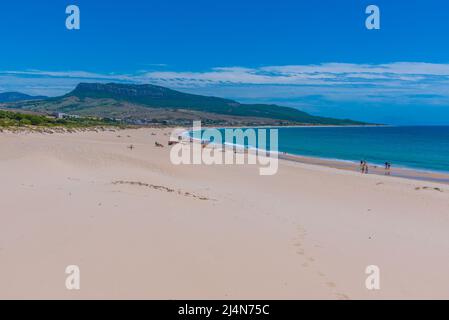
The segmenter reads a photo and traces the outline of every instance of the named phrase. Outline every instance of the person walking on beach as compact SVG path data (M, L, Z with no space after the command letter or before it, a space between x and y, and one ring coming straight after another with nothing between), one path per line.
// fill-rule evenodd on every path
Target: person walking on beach
M391 175L391 163L387 162L385 162L385 175Z

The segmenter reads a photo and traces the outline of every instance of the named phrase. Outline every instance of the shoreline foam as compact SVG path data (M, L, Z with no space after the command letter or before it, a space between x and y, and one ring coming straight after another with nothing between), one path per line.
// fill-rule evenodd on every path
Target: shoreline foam
M370 170L369 175L373 174L386 176L397 177L415 180L449 184L449 172L417 168L412 168L400 165L392 167L388 172L384 169L383 165L372 163L368 163ZM354 160L327 158L293 154L277 150L276 152L279 158L284 160L310 164L320 165L333 168L357 172L360 172L360 168L358 162ZM265 153L270 151L256 148L258 147L240 145L231 143L230 142L220 143L213 142L209 144L220 147L222 146L240 149L240 151L244 150L248 150ZM198 140L190 136L192 131L186 130L180 135L185 138L192 138L194 141ZM236 127L235 129L250 129L245 127ZM354 127L366 127L364 126L351 126ZM227 129L225 128L213 128L216 129Z

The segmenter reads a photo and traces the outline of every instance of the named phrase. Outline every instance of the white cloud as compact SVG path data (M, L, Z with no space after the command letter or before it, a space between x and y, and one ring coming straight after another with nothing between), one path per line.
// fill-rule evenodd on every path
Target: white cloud
M299 99L304 95L319 95L329 99L344 101L409 101L409 96L435 96L433 103L447 103L449 99L449 64L441 64L414 62L395 62L387 64L366 64L328 63L308 65L265 66L256 68L238 67L217 67L203 72L171 71L144 71L133 74L106 74L83 71L46 71L40 70L0 71L0 90L5 91L9 90L22 91L26 93L58 95L68 92L79 82L113 82L136 83L152 83L193 92L214 94L214 92L223 92L224 96L232 98L259 99L263 96L267 99ZM430 103L427 97L425 103Z
M360 64L328 63L317 65L268 66L257 68L227 67L217 68L204 72L180 72L168 71L150 72L136 76L135 80L141 82L162 81L178 86L196 86L216 84L242 84L265 85L329 86L342 85L372 85L389 86L409 82L444 81L449 80L449 64L438 64L407 62L374 65L370 64Z

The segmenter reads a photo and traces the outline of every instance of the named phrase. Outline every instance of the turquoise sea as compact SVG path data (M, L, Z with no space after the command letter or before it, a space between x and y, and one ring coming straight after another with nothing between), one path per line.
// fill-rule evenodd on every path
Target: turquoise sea
M393 166L432 171L449 172L449 126L388 126L384 127L297 127L279 128L279 151L291 154L329 159L334 159L359 162L357 161L364 160L370 163L382 165L388 160Z

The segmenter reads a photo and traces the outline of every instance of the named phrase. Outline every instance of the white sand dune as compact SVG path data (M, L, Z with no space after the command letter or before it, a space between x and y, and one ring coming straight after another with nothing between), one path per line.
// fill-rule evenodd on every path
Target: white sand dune
M61 134L0 134L0 298L87 299L99 298L178 299L332 299L449 298L449 185L372 175L363 176L358 173L313 165L282 161L277 176L260 176L257 166L173 166L169 160L169 148L155 148L155 140L166 145L168 129L142 129L116 132ZM376 264L381 269L381 290L371 292L365 288L365 267ZM67 265L78 265L81 269L81 291L68 291L65 287Z

